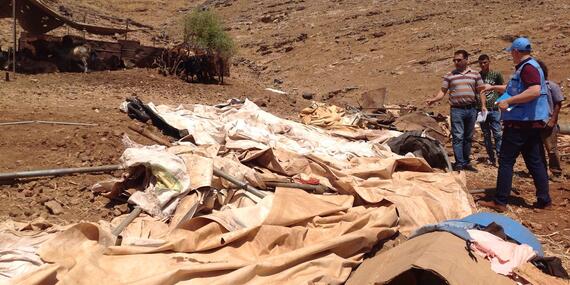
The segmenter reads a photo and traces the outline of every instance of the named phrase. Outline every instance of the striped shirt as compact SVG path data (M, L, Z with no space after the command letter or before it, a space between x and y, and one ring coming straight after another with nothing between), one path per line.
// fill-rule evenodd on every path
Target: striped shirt
M443 77L442 88L449 91L449 102L452 107L458 107L477 104L477 100L476 97L478 93L476 88L485 85L479 73L468 68L462 72L455 70L447 74Z

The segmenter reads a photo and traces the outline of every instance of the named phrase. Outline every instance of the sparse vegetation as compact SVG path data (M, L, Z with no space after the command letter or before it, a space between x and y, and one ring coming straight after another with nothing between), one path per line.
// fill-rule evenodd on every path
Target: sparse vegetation
M222 22L213 12L209 11L194 10L194 11L184 17L184 42L194 46L216 52L227 59L237 52L232 38L224 31Z

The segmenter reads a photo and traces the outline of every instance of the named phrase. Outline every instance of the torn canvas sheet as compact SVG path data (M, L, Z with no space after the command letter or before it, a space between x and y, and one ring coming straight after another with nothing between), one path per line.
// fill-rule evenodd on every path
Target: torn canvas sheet
M64 228L54 227L50 224L43 222L21 223L8 220L0 224L0 284L8 284L11 278L36 270L45 263L36 253L39 246L46 241L54 237L57 232Z
M163 217L171 215L176 207L177 201L176 197L187 193L191 187L186 165L183 159L176 155L167 152L164 146L149 146L126 149L120 159L124 168L128 168L142 165L149 169L152 174L148 185L144 192L140 191L135 191L128 200L138 205L148 213L154 216Z
M181 130L186 129L198 145L207 144L225 144L227 137L236 140L251 140L272 147L277 147L303 154L313 153L336 157L338 159L345 159L352 156L362 156L371 157L376 155L372 144L362 141L352 141L343 138L330 136L325 130L280 118L262 110L256 105L247 99L239 109L232 106L221 108L201 105L181 106L175 108L163 105L155 106L149 103L152 108L171 125Z
M515 285L516 283L505 276L497 274L491 270L489 262L482 257L470 256L465 247L465 241L447 232L434 232L422 235L407 241L387 251L378 253L373 257L363 262L353 273L346 283L348 285L372 284L401 285L443 284L458 285L487 285L491 284L498 285Z
M491 267L493 271L503 275L512 275L513 269L527 262L537 255L536 254L533 249L533 248L526 244L517 244L505 241L489 232L471 229L467 231L474 241L471 246L474 251L487 258L491 261Z
M351 272L362 260L363 254L378 242L394 235L397 231L397 216L395 206L371 207L351 207L352 197L342 195L326 197L292 189L279 189L272 198L271 208L260 225L229 232L217 222L204 223L204 219L194 219L182 228L174 230L163 239L167 242L161 245L106 247L97 238L102 235L102 228L92 224L77 224L40 247L39 254L49 264L37 271L17 278L15 284L29 284L31 280L43 284L118 284L134 283L141 284L293 284L341 284L347 279ZM138 234L149 231L139 230ZM151 239L158 238L150 235Z
M322 129L279 118L262 110L247 99L243 105L232 105L219 108L201 105L181 106L175 108L167 106L152 106L169 124L179 129L186 129L199 147L214 144L225 150L224 158L228 158L228 173L236 173L237 178L242 178L249 183L263 188L264 184L257 171L252 169L264 169L281 176L297 180L314 180L340 194L352 195L358 198L359 203L372 204L387 200L396 204L402 216L401 222L402 230L405 234L425 224L431 224L446 220L464 217L472 213L472 202L465 190L465 181L450 173L436 173L423 158L405 157L396 154L385 148L376 141L355 141L333 135ZM212 186L218 188L231 187L227 182L213 181ZM202 159L184 158L190 164ZM379 140L386 139L381 134L377 134ZM217 167L219 159L215 158L213 163ZM210 162L204 161L206 168L210 167ZM192 176L198 176L189 170Z

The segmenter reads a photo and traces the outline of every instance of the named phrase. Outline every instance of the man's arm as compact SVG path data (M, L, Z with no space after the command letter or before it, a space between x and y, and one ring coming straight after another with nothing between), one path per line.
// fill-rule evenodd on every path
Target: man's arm
M553 107L553 112L551 117L548 123L547 122L547 127L552 128L554 128L558 123L558 119L559 113L561 109L562 103L560 102L558 103L556 103Z
M481 110L482 112L486 112L487 111L486 104L486 99L487 101L486 94L488 93L484 92L480 92L479 96L480 94Z
M484 93L488 92L495 91L499 93L504 93L506 89L507 85L490 85L486 84L484 89L481 91Z
M559 85L553 82L549 81L547 86L549 87L550 93L551 98L552 96L553 108L553 112L551 117L548 123L547 122L547 127L553 128L553 127L557 125L558 121L559 112L560 112L562 104L562 101L564 101L564 97L562 94L561 87L560 89Z
M540 95L540 85L535 85L531 86L521 93L515 96L510 97L504 100L499 102L499 107L502 109L507 109L509 105L526 103L531 101L539 97Z
M434 103L441 100L445 95L447 93L447 89L445 88L441 88L435 97L428 99L425 101L428 106L430 106Z

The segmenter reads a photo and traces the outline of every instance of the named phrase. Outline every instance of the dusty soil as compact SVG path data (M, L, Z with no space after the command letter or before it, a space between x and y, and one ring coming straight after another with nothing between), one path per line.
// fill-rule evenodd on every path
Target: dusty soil
M133 122L117 108L126 96L138 95L143 100L163 104L198 103L218 103L234 97L252 99L269 111L296 120L298 112L311 102L302 98L303 93L314 93L314 99L340 104L366 91L382 87L388 88L388 103L411 103L423 107L422 102L438 90L442 75L451 68L451 57L454 50L463 48L476 55L487 53L493 58L492 65L507 77L512 68L508 54L501 51L517 34L530 36L536 47L536 55L546 61L551 70L551 78L569 88L570 57L566 56L570 48L569 4L564 1L473 1L466 5L464 1L378 1L335 0L243 1L218 0L198 1L172 0L168 1L50 0L54 7L62 3L78 18L87 13L88 23L122 26L127 16L137 23L132 26L139 30L128 35L149 44L165 45L181 39L180 21L185 13L200 5L208 6L222 17L240 49L232 65L232 74L225 85L189 84L175 78L159 76L155 71L139 69L125 71L76 74L19 75L14 82L0 81L0 121L44 120L95 123L99 126L28 125L0 126L0 172L114 164L122 152L121 138L124 132L137 142L152 143L127 129ZM124 203L93 196L88 189L93 183L112 177L108 174L85 175L22 180L0 186L0 219L30 220L41 216L53 222L69 223L85 220L110 219L129 210ZM514 182L516 188L508 214L528 226L539 236L550 255L560 256L568 269L570 245L570 187L568 182L551 183L551 192L555 205L551 211L536 211L530 206L534 200L534 189L524 165L519 163ZM480 164L478 174L468 173L468 188L494 188L497 169ZM3 18L0 22L0 45L5 47L10 41L9 20ZM44 203L54 201L63 206L63 214L52 215ZM266 86L286 91L287 96L265 91ZM448 113L447 103L443 102L432 110ZM562 120L570 120L567 104L562 113ZM479 146L474 158L486 156ZM53 34L63 34L68 31L63 27Z

